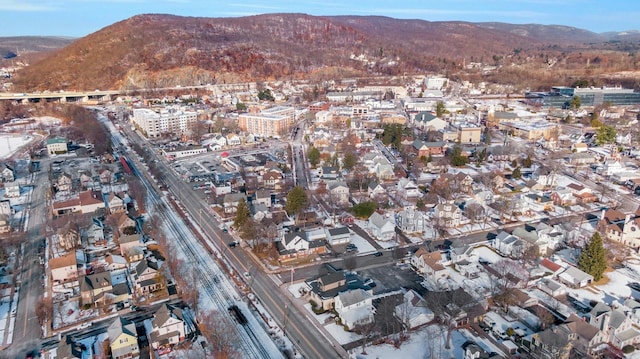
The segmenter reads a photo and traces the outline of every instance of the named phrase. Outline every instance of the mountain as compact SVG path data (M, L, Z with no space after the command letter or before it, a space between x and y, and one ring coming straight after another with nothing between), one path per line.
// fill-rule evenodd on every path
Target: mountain
M56 37L20 36L22 37L0 37L0 59L9 59L17 57L18 55L23 56L28 54L41 53L45 53L62 48L70 44L74 39L70 38Z
M432 71L457 71L464 61L497 62L516 53L520 59L529 53L537 55L541 50L556 47L558 53L565 47L606 41L609 37L565 26L515 25L499 23L437 22L397 19L375 16L344 16L320 17L301 14L273 14L234 18L203 18L150 14L136 16L109 26L76 41L21 71L13 80L17 89L31 90L88 89L132 89L197 84L299 78L329 78L383 74L399 74Z

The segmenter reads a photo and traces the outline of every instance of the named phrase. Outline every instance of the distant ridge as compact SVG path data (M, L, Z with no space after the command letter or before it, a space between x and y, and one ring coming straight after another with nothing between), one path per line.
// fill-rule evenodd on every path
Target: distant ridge
M321 17L302 14L273 14L234 18L204 18L154 14L135 16L109 26L71 43L22 71L15 79L15 86L24 90L93 89L130 89L195 84L300 78L329 78L353 76L388 75L429 72L456 73L466 63L502 64L513 63L535 69L549 69L549 59L574 50L586 54L591 50L633 51L638 43L613 46L607 42L624 36L620 34L598 34L571 27L551 25L518 25L498 23L438 22L397 19L379 16L343 16ZM553 66L558 68L575 60L568 59ZM631 36L632 42L638 32L630 32ZM532 77L523 73L523 80ZM602 66L609 63L600 59ZM576 59L578 64L587 59Z

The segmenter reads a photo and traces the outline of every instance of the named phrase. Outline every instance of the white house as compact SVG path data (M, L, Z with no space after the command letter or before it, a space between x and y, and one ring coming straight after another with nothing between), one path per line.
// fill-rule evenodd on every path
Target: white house
M369 218L367 227L373 236L378 239L383 241L387 241L392 240L395 236L395 225L390 221L380 214L375 211Z
M328 228L326 237L329 244L332 245L346 244L350 242L350 233L349 228L345 227L338 227L334 228Z
M341 205L345 205L349 203L349 188L344 181L331 181L328 186L328 190L331 201L333 203Z
M418 293L413 290L408 290L404 295L403 302L395 307L394 313L397 318L404 323L407 328L413 329L428 323L434 319L434 313L428 308L426 302Z
M494 240L493 245L497 250L505 255L516 258L519 258L524 252L525 246L523 241L515 236L503 231L498 234Z
M235 134L230 134L226 136L227 144L230 146L237 146L241 144L241 140L239 136Z
M78 272L76 256L74 252L72 252L63 256L49 259L48 263L51 273L52 281L60 283L75 280L78 278Z
M408 206L396 214L396 224L398 228L402 231L406 233L423 233L427 222L424 212L418 211L414 208L412 206Z
M584 272L577 268L569 265L563 272L558 275L558 279L563 283L573 288L581 288L586 286L593 282L594 278L593 276L589 274Z
M407 178L402 178L398 180L396 186L397 192L401 198L406 199L418 198L422 196L421 192L417 185L411 180Z
M358 325L363 325L373 322L375 309L372 303L373 295L362 289L354 289L341 292L335 299L335 310L340 318L343 325L346 325L349 329L353 329Z
M163 347L173 346L183 340L186 336L184 319L181 309L173 305L165 303L166 304L161 305L154 315L154 317L151 321L152 325L152 329L150 335L150 342L153 348L156 349Z
M446 203L441 203L435 206L434 213L434 219L438 225L447 228L454 228L460 226L462 217L462 212L460 208L450 201Z
M430 252L423 248L419 248L412 256L410 260L412 265L418 273L423 275L433 283L437 283L439 280L447 278L449 274L447 269L441 264L442 258L440 251Z

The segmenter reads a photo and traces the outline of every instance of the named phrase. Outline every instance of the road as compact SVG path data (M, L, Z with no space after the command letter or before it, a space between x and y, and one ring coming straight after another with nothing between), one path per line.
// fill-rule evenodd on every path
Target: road
M190 214L192 219L199 225L206 236L231 265L237 273L251 272L249 284L253 292L278 324L285 329L287 335L296 346L299 352L306 358L326 358L345 357L346 353L341 347L311 324L304 309L298 308L287 293L285 288L281 288L269 275L259 270L263 266L256 262L252 256L240 248L229 248L228 243L236 240L228 233L222 232L219 228L219 224L206 203L192 190L190 186L179 178L164 159L157 157L157 166L164 175L163 182L180 201ZM137 134L127 132L130 141L144 142ZM287 312L285 328L285 310Z
M44 292L43 279L44 269L39 260L39 254L40 244L44 243L47 214L46 197L48 182L48 161L41 161L41 172L36 172L31 176L35 177L33 190L30 196L30 204L28 208L27 236L23 246L23 255L21 259L22 263L18 266L20 286L18 304L13 335L13 344L2 353L1 357L23 357L28 352L38 348L42 332L35 313L37 302Z

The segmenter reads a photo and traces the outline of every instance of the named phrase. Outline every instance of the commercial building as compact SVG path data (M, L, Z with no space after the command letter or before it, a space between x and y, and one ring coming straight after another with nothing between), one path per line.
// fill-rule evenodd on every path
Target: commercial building
M187 111L182 108L172 106L167 108L158 109L142 108L133 110L132 122L136 128L149 138L155 138L166 134L177 135L183 135L188 133L197 121L197 113L192 111Z
M482 128L472 124L464 123L457 126L457 141L461 143L477 143L481 142Z
M550 107L562 107L567 108L574 95L580 98L582 106L596 106L605 103L610 103L613 105L636 105L640 104L640 92L637 92L632 89L625 89L618 87L609 88L609 87L596 88L592 87L588 88L575 88L558 86L552 88L550 92L529 92L525 93L525 98L528 104Z
M292 107L279 106L263 110L261 112L255 113L250 112L239 115L238 122L238 126L240 130L245 131L258 137L279 137L288 132L295 119L295 109Z
M521 121L501 122L498 126L501 131L507 131L513 135L528 140L540 140L538 139L550 140L555 135L559 134L559 128L557 124L546 121L539 120L530 122Z

